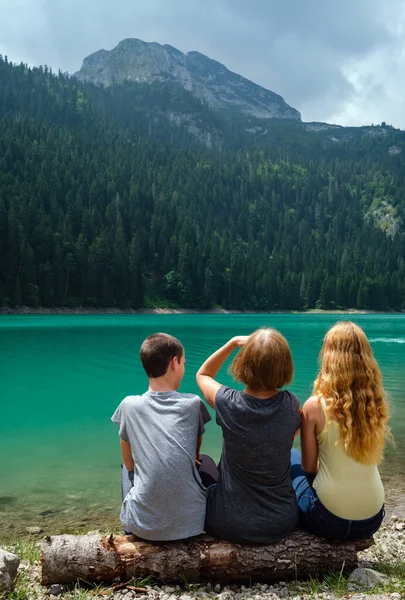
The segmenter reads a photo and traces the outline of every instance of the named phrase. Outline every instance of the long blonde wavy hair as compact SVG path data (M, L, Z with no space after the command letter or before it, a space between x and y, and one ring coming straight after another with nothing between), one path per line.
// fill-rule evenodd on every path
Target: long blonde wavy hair
M382 382L382 375L367 338L362 329L353 322L339 322L328 331L325 337L320 357L320 371L314 383L313 393L320 399L325 398L328 419L337 421L340 432L340 438L338 443L342 443L347 454L355 460L366 465L377 465L381 462L386 438L389 434L388 419L388 405Z

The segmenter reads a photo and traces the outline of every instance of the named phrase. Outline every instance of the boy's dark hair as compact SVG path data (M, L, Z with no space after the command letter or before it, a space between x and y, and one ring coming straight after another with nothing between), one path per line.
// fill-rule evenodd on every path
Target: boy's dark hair
M170 362L175 356L180 361L184 353L184 349L180 341L176 338L168 334L162 333L155 333L146 338L142 344L140 351L140 356L143 367L148 377L155 378L163 376L167 371Z

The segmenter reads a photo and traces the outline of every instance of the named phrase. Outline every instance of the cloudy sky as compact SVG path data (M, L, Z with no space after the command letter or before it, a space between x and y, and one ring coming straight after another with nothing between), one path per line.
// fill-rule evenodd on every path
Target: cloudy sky
M0 52L16 62L24 61L32 65L45 64L71 73L79 69L83 58L100 48L111 49L122 39L131 37L171 44L184 52L197 50L223 63L230 69L283 96L290 105L300 110L304 121L318 120L353 125L386 122L405 130L405 0L113 0L0 0Z

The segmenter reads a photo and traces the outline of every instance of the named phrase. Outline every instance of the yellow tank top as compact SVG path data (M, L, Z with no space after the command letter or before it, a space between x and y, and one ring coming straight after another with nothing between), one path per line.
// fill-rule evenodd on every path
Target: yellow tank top
M339 437L339 426L334 420L330 421L326 412L326 403L322 397L321 403L325 416L325 425L323 431L317 436L319 468L313 486L316 491L321 502L328 510L338 517L351 520L360 520L369 518L377 514L384 504L384 491L379 472L377 466L364 465L356 461L347 455L342 444L335 445Z

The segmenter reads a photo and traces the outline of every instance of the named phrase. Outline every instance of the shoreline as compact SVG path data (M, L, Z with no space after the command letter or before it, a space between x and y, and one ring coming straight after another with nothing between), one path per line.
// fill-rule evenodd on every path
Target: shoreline
M383 314L402 315L405 311L377 311L365 309L352 309L330 310L323 309L293 310L258 311L250 310L229 310L218 307L213 309L206 310L175 308L153 308L131 309L109 308L97 308L82 306L76 308L58 307L35 307L22 306L13 308L5 307L0 307L0 316L27 315L121 315L145 315L149 314L158 315L188 315L209 314L213 315L264 314L273 314L328 315L379 315Z
M83 533L87 531L97 529L117 532L121 531L120 515L121 501L117 494L99 502L93 502L79 492L61 495L41 496L27 496L22 506L20 497L14 504L10 495L3 497L4 506L0 506L0 544L9 543L14 539L21 539L30 538L34 530L43 535L57 535L67 533ZM402 480L383 476L383 480L385 492L385 507L386 513L384 521L386 524L392 518L399 518L405 522L405 493Z

